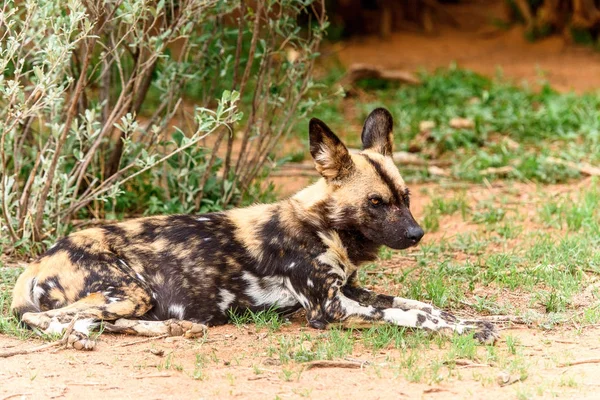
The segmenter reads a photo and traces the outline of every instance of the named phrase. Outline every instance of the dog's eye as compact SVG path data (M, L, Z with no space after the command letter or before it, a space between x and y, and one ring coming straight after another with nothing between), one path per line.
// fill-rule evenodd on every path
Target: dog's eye
M374 196L369 198L370 204L375 207L377 207L383 204L383 199L377 196Z

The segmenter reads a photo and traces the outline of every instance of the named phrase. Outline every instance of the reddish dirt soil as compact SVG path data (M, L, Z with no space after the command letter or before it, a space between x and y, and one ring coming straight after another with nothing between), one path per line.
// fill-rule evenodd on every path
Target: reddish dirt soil
M576 358L600 357L598 330L588 330L577 336L574 332L544 333L533 330L507 330L502 333L517 336L526 350L530 373L525 381L502 387L496 383L500 368L493 367L456 368L449 378L447 370L440 373L447 377L440 383L410 383L386 363L386 358L397 356L400 350L389 349L373 354L370 350L356 349L351 358L370 361L371 365L358 369L329 368L304 370L303 366L293 363L282 366L266 354L268 340L251 328L226 326L211 329L206 343L184 340L163 340L122 347L138 338L104 335L95 352L61 350L14 357L2 360L0 371L0 398L48 399L59 398L142 398L146 399L211 398L269 399L282 398L345 399L349 398L380 399L420 398L427 399L465 398L486 399L513 399L525 383L530 388L541 387L545 392L542 398L550 396L549 388L561 397L595 399L600 388L597 378L600 374L600 364L586 364L562 368L556 367L556 360L564 360L565 356ZM192 379L196 354L203 354L209 360L203 369L203 379ZM0 347L35 345L33 340L26 344L13 338L0 337ZM297 322L274 335L295 335L307 329ZM578 383L576 388L564 387L565 378L575 377ZM284 369L293 371L291 381L284 380ZM171 354L171 368L164 369L167 354ZM162 350L166 356L158 357L150 351ZM436 350L424 350L424 359ZM260 375L255 373L255 367L261 370ZM507 347L501 343L497 347Z

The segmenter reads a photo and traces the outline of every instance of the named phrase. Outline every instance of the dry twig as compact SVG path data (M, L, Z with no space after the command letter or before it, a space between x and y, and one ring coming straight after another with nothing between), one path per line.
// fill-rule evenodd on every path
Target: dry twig
M49 343L32 348L28 349L19 349L11 350L4 352L0 352L0 358L6 358L18 355L30 354L32 353L41 351L67 344L69 336L71 335L75 322L78 320L79 314L76 314L75 316L66 328L63 336L60 340Z
M557 367L561 368L578 365L585 364L587 364L600 363L600 358L590 358L586 359L582 359L569 362L563 363L558 364Z
M367 365L368 365L368 361L342 361L320 360L316 360L305 364L307 370L315 368L343 368L360 369Z
M421 83L419 79L415 75L410 72L400 70L386 69L380 66L359 63L349 66L348 79L352 85L353 84L362 79L372 78L399 82L408 84L417 85Z
M456 359L458 360L446 361L445 360L444 365L453 364L462 368L468 368L487 367L491 367L491 365L489 364L475 363L469 360L461 359Z
M600 176L600 167L596 167L591 165L587 163L576 163L554 157L547 157L545 160L553 164L556 164L566 166L572 169L576 170L585 175L594 176Z
M6 358L11 357L16 355L20 355L29 354L49 349L64 344L63 339L56 341L35 347L28 349L17 349L11 350L4 352L0 352L0 358Z
M125 347L137 344L144 343L156 340L162 339L168 337L167 333L162 335L156 336L130 342L123 343L116 346L114 347Z
M33 394L31 393L15 393L2 398L1 400L5 400L21 396L29 396Z
M166 373L156 373L158 374L155 374L141 375L131 377L134 379L156 378L163 378L170 377L173 375Z

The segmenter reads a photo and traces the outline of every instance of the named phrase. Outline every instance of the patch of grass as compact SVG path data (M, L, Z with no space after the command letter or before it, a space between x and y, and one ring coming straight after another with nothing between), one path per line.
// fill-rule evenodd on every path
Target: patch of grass
M472 232L468 232L464 233L460 233L455 236L455 240L451 247L464 252L467 254L472 254L476 255L481 254L486 250L489 244L489 240L486 238L476 233Z
M289 321L283 319L281 315L277 311L277 307L270 307L269 309L257 311L245 310L244 312L240 313L235 310L229 310L229 318L233 324L239 327L243 325L254 324L258 330L266 328L272 332L278 331L282 326L289 323Z
M561 229L566 228L571 231L576 232L581 231L593 234L598 233L600 228L599 215L597 206L600 202L600 184L599 179L595 177L587 188L582 189L579 193L575 193L575 199L571 196L566 196L559 199L552 199L542 205L538 211L539 220L547 226Z
M452 215L458 212L460 212L464 220L470 211L464 193L458 193L458 194L451 198L433 197L430 203L425 208L422 223L423 228L428 232L435 232L439 230L441 217L447 215Z
M268 352L269 356L276 356L282 364L286 364L291 361L300 362L307 362L315 360L331 360L337 358L342 358L352 353L356 341L351 330L333 328L327 332L314 336L310 333L304 333L298 336L281 336L276 339L277 343L269 347Z
M478 182L496 179L526 180L544 183L564 182L581 176L578 170L555 162L554 158L576 163L585 162L597 165L600 161L600 97L593 93L580 95L559 93L544 85L538 92L508 83L501 78L489 79L470 71L451 66L431 73L420 73L421 84L416 86L380 86L374 82L368 82L366 87L372 95L333 99L315 109L312 114L328 123L334 131L344 136L352 136L353 143L368 113L376 107L385 106L395 118L395 149L406 151L416 142L423 156L452 161L450 172L453 178ZM407 180L425 180L438 179L429 175L425 169L404 169L403 174ZM451 128L450 121L458 116L473 121L473 128ZM426 140L420 136L419 125L421 121L431 121L435 123ZM340 79L341 74L338 68L324 78L324 82L330 87ZM306 138L306 121L300 121L298 128ZM348 108L359 111L350 116L342 110ZM492 168L504 168L503 172L494 172Z
M405 335L406 328L403 328L391 325L385 325L383 326L376 326L362 331L361 335L363 344L374 352L384 349L390 346L397 348L402 348L406 346Z
M478 207L477 211L473 215L473 222L480 224L492 224L497 223L503 220L506 214L505 210L492 203L487 202Z
M438 213L434 212L430 212L426 213L422 220L421 224L425 231L426 232L436 232L439 230L440 224L440 218Z
M507 348L510 354L516 355L517 353L517 346L519 342L518 338L517 338L512 335L506 335L505 339Z
M207 363L206 355L198 353L195 356L194 370L192 374L192 378L196 380L205 380L206 376L204 372L204 369Z
M501 238L506 239L513 239L517 238L523 229L522 227L506 220L503 224L497 224L495 227L495 231Z
M157 364L157 369L160 371L167 370L171 369L173 360L173 353L169 352L163 360Z
M477 356L478 349L480 346L476 339L474 339L472 335L453 335L451 339L451 346L449 351L447 355L449 361L457 359L464 359L475 360Z
M15 316L11 314L9 309L12 301L12 290L16 281L22 270L21 268L13 268L2 266L0 269L0 333L10 335L22 339L26 339L33 336L33 332L21 325Z

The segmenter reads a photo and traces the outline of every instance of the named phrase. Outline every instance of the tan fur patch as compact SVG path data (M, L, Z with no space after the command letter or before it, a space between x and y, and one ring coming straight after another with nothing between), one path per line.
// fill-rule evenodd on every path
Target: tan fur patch
M11 309L24 309L34 305L30 295L32 282L38 273L40 266L38 261L29 265L18 278L13 291L13 298L11 306Z
M240 241L255 259L261 260L262 256L262 246L263 242L256 231L256 227L265 224L273 216L273 205L257 205L243 209L233 209L227 212L230 221L235 225L236 229L234 233L235 238Z
M318 256L318 260L322 263L328 265L341 276L343 277L345 282L346 277L356 270L357 268L350 260L346 249L337 232L332 231L327 233L328 234L319 233L319 236L327 248L327 251ZM346 272L341 267L342 265L346 267Z

